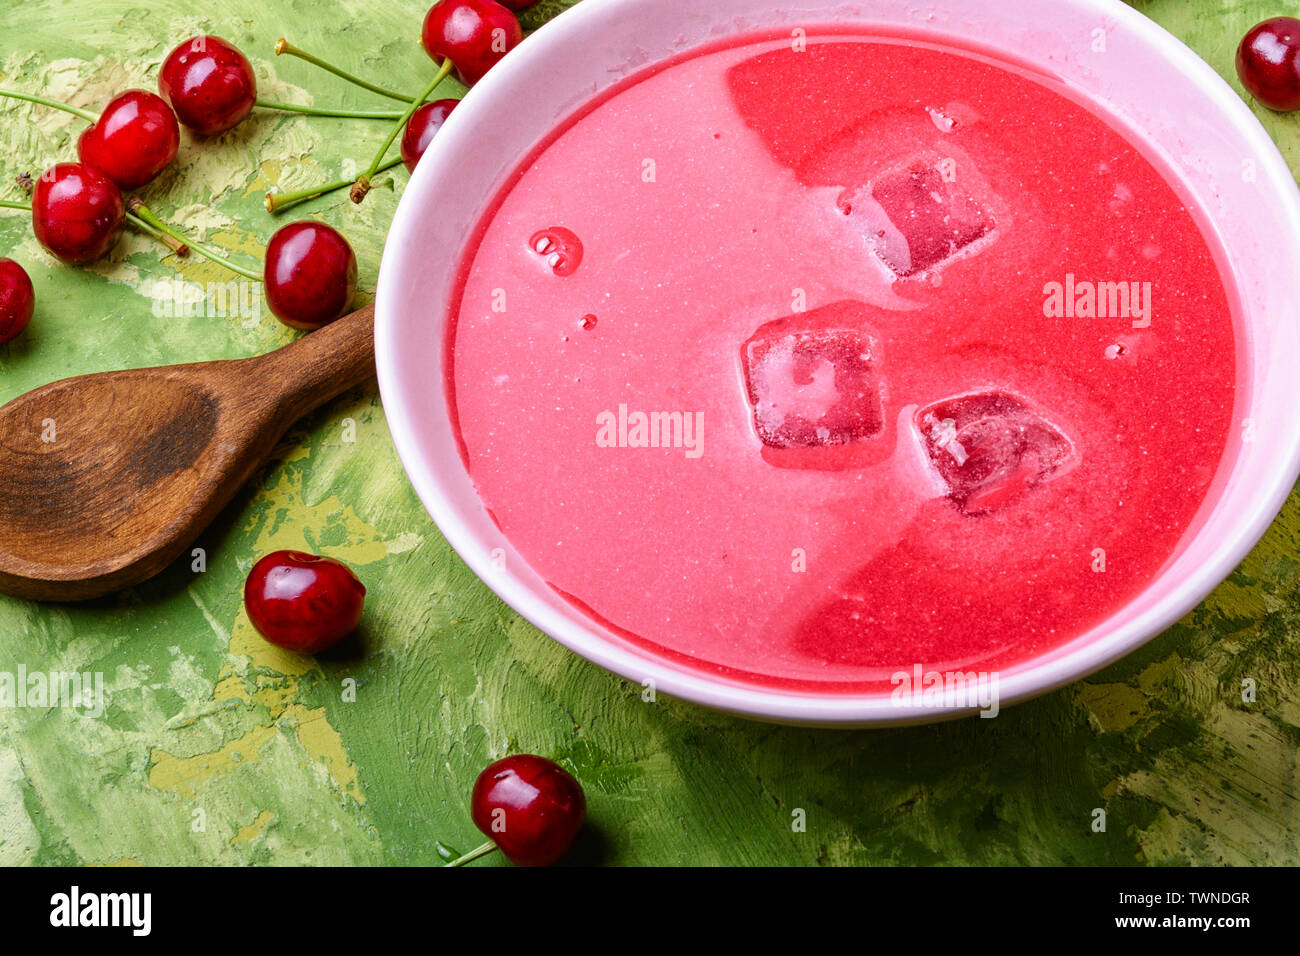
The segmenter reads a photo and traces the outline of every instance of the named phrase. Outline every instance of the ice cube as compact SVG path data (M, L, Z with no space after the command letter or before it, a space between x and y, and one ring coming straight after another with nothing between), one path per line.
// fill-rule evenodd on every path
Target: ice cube
M978 515L997 510L1020 499L1027 491L1057 476L1070 462L1075 451L1071 442L1062 431L1029 408L1020 398L1003 391L989 390L948 398L918 410L915 420L928 457L948 489L948 497L966 515Z
M943 162L917 160L901 168L881 175L869 186L847 193L840 201L840 209L851 216L856 210L869 243L887 267L899 277L909 277L942 263L990 232L993 227L992 218L979 202L960 187L954 175L945 175Z
M757 433L767 447L796 448L847 444L873 437L882 430L884 421L879 388L873 368L874 344L870 334L860 329L840 327L789 328L785 323L768 324L746 342L743 351L746 385Z

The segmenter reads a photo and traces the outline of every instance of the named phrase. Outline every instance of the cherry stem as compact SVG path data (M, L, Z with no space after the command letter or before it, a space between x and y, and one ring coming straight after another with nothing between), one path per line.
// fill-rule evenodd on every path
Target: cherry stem
M341 179L326 184L286 193L267 192L265 200L265 207L269 213L276 214L289 207L339 189L345 188L354 184L353 179ZM382 172L399 165L403 161L399 155L382 164L375 172Z
M96 122L98 117L95 113L57 101L35 95L0 88L0 96L25 101L70 113L92 123Z
M325 117L384 120L394 120L402 115L398 110L384 110L370 111L308 106L273 102L259 99L255 105L264 109Z
M126 218L134 227L168 246L179 258L188 258L191 249L187 243L174 238L151 225L146 221L131 213L126 213Z
M263 277L258 274L231 262L224 254L210 246L189 239L177 230L162 221L137 197L131 197L128 201L128 209L150 226L198 251L207 258L223 266L237 274L254 281L262 281Z
M498 849L497 844L490 840L489 841L455 859L443 864L444 867L460 867L493 851Z
M189 255L189 247L183 242L177 240L161 231L142 219L128 212L125 217L132 225L140 231L157 239L165 244L175 252L178 256L183 258ZM0 208L14 209L30 212L32 207L28 204L7 200L0 200Z
M275 55L289 54L310 63L362 88L394 100L406 103L412 101L409 97L368 82L294 46L282 37L277 42L275 48Z
M430 97L436 88L450 73L454 65L448 56L443 61L439 69L425 89L417 99L411 102L404 114L393 127L365 173L357 180L351 193L352 202L359 204L365 197L371 186L370 180L377 172L384 156L395 139L404 129L411 117Z

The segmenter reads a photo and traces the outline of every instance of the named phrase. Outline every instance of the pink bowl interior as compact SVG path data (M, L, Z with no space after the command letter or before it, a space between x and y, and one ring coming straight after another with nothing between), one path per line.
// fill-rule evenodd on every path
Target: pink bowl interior
M521 614L573 651L637 683L652 681L657 691L728 711L786 723L859 725L918 722L952 716L962 710L902 706L885 694L852 696L775 691L724 681L656 658L603 629L553 593L501 535L484 509L458 455L442 379L447 311L464 245L482 211L521 157L564 117L619 79L669 55L750 30L855 24L955 36L1035 63L1106 106L1176 169L1220 240L1243 302L1245 367L1250 370L1241 417L1257 437L1220 471L1218 495L1208 504L1178 554L1138 599L1095 628L1060 648L998 675L1002 704L1044 692L1102 667L1159 633L1191 609L1234 569L1271 523L1300 473L1300 417L1293 414L1296 357L1300 356L1300 271L1280 264L1300 262L1300 194L1277 149L1242 101L1212 69L1166 32L1117 0L1056 0L1027 6L1020 0L948 0L930 5L894 0L854 4L796 0L586 0L533 35L471 92L440 133L406 188L386 246L378 287L376 345L382 398L398 452L417 492L449 542L480 577Z

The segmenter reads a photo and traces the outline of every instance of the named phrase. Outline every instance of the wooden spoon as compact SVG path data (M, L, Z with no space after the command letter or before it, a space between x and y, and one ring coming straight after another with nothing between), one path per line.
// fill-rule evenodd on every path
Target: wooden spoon
M22 395L0 408L0 592L48 602L89 599L138 583L160 572L183 553L271 452L289 425L310 411L374 375L373 308L367 307L261 357L85 375L56 382Z

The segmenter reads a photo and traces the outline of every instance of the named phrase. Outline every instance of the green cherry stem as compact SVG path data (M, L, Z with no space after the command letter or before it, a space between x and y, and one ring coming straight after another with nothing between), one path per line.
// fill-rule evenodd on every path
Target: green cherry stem
M272 102L259 99L255 104L259 108L278 111L304 114L313 116L377 120L394 120L402 115L399 110L379 110L371 111L309 106Z
M172 227L163 222L137 197L131 197L128 201L128 209L150 226L198 251L207 258L227 268L237 274L254 281L263 281L263 277L259 274L231 262L224 254L210 246L189 239Z
M443 864L444 867L460 867L493 851L498 849L497 843L489 841L455 859Z
M356 182L352 179L341 179L329 183L287 193L267 192L265 199L265 207L269 213L276 214L292 206L336 190L351 186ZM382 172L399 165L403 161L399 155L382 164L375 172Z
M130 224L140 231L162 242L174 251L178 256L183 258L189 255L190 250L187 244L168 235L137 216L128 212L125 217ZM0 200L0 208L20 210L31 212L31 205L19 202L4 200Z
M329 107L318 107L274 102L260 99L255 102L258 107L265 109L324 117L364 119L373 120L395 120L403 114L397 110L353 110ZM0 88L0 96L29 102L67 112L93 123L98 119L96 114L61 102L38 96Z
M12 90L0 89L0 96L13 99L21 100L70 113L92 123L96 122L98 118L97 114L68 104L35 95Z
M179 240L163 232L137 216L128 212L125 217L136 229L156 239L171 248L176 255L181 258L187 258L190 253L190 246L184 241Z
M411 116L430 98L436 88L450 73L454 66L450 57L446 57L430 82L417 99L411 102L404 114L393 127L365 173L356 181L350 195L353 202L358 204L363 201L371 186L371 178L376 174L385 155L395 139L404 129Z
M276 56L288 54L310 63L364 89L403 103L409 103L412 98L368 82L292 45L287 39L281 38L276 42L275 51Z

